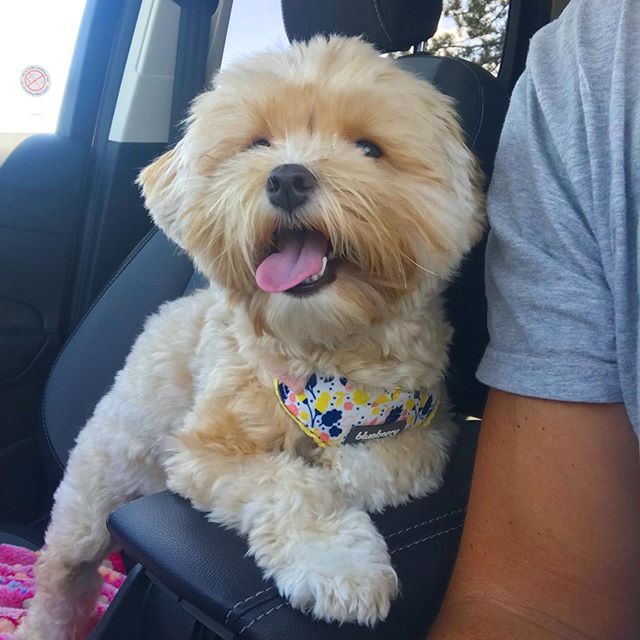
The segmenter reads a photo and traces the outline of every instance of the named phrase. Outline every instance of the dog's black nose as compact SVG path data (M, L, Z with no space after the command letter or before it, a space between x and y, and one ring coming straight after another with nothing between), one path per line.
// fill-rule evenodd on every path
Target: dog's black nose
M288 212L292 212L296 208L304 204L316 185L316 179L312 173L302 165L294 164L284 164L275 167L269 175L266 185L266 189L270 203Z

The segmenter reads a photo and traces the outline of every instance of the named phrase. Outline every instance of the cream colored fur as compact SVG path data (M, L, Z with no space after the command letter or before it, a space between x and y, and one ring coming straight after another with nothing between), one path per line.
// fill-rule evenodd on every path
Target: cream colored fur
M207 289L162 306L146 325L114 383L79 436L56 497L44 551L37 566L37 593L21 634L30 640L74 640L81 637L99 582L95 567L113 546L104 522L112 509L131 498L170 487L215 521L233 527L247 537L251 555L291 604L323 620L372 625L386 617L399 585L385 543L367 514L438 489L455 429L444 404L429 428L412 430L381 442L319 450L279 406L273 390L273 377L286 374L304 380L310 373L341 374L370 389L440 387L445 371L450 330L443 317L441 292L482 227L475 163L464 144L450 103L433 88L407 74L358 39L321 39L250 59L218 75L214 89L196 99L183 141L141 173L140 183L155 223L186 249L213 284ZM265 256L273 231L282 222L265 197L265 180L273 166L288 162L304 164L318 177L318 190L303 211L304 224L326 234L340 259L336 281L307 298L265 293L255 286L255 267ZM354 141L370 139L384 150L381 158L365 157ZM270 147L251 147L257 137L270 140Z

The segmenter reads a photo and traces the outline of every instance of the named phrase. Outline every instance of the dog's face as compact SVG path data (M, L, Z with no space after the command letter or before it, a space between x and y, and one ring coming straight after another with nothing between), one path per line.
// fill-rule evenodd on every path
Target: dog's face
M437 291L479 235L482 226L475 163L465 145L449 102L431 86L409 75L358 39L333 38L293 45L287 52L274 52L251 58L218 74L214 89L195 99L184 140L142 172L140 180L148 206L157 224L191 254L201 271L227 289L234 300L245 300L257 324L268 331L301 335L313 327L322 334L358 330L359 326L383 320L401 300L426 287Z

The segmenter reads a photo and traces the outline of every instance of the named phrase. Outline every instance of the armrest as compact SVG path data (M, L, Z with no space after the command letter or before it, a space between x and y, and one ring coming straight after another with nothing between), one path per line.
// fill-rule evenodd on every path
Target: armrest
M440 606L455 560L469 489L478 430L478 423L465 423L452 458L443 488L435 494L396 509L390 509L373 518L387 540L402 587L402 595L394 604L389 618L373 631L354 625L331 625L317 622L288 606L271 583L264 581L252 558L246 556L247 548L245 541L233 532L207 521L205 516L191 508L188 502L168 492L143 497L119 508L110 517L108 525L116 541L160 583L188 605L192 613L223 638L262 639L275 638L290 639L355 640L363 638L423 639Z

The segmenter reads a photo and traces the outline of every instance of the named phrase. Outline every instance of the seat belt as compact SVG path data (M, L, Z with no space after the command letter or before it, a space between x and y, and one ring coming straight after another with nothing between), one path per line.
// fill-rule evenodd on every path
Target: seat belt
M174 145L181 136L183 132L181 124L188 113L188 109L191 102L206 86L208 80L206 76L207 60L209 49L212 16L217 8L219 0L173 0L174 3L180 6L180 17L174 76L169 139L170 146Z

